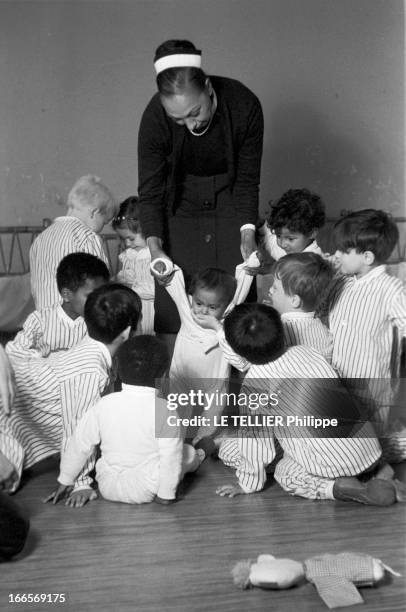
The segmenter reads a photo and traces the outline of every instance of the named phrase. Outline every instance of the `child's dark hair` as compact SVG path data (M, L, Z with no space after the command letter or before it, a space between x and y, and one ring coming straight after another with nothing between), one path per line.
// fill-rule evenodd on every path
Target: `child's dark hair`
M224 321L224 327L225 337L231 348L238 354L253 364L265 364L278 358L284 352L284 332L280 316L274 308L263 304L253 303L244 303L236 306L226 317Z
M318 195L305 188L303 189L291 189L286 192L275 202L270 202L271 208L267 220L269 227L277 234L282 228L286 227L289 231L305 235L310 235L313 231L318 230L325 224L326 219L324 203Z
M204 90L206 83L207 76L201 68L195 67L175 67L164 70L158 74L156 80L159 93L163 96L169 97L183 92L187 86L193 86L200 92ZM179 53L190 52L192 53L197 52L195 45L187 40L170 39L158 46L155 53L154 62L164 56Z
M351 249L355 249L359 254L369 250L374 254L376 263L383 263L388 260L399 238L399 232L396 224L390 215L381 210L368 209L352 212L338 221L334 226L333 236L336 250L347 252Z
M109 283L98 288L91 293L86 300L84 312L84 317L90 337L106 344L110 343L122 332L129 326L135 332L141 313L141 299L133 290L123 285L116 283Z
M308 252L302 252L288 254L284 256L276 262L273 270L274 276L280 280L282 284L284 292L289 296L297 295L301 298L303 311L314 311L324 298L324 294L330 285L334 275L334 271L329 262L316 253Z
M73 292L77 291L81 287L85 284L87 279L92 279L101 278L107 283L110 278L110 273L105 263L97 257L91 254L83 252L77 252L66 255L61 261L58 266L56 274L56 279L59 292L63 289L68 289Z
M189 285L188 291L190 295L193 295L197 288L202 288L217 291L221 291L224 296L226 303L228 304L233 300L237 285L235 278L230 274L218 268L206 268L196 273L192 278Z
M138 233L142 234L142 231L140 221L140 205L136 196L130 196L121 203L117 214L112 221L112 226L114 230L121 229L127 229L134 233Z
M138 335L130 338L124 343L120 347L117 352L118 375L123 383L132 385L154 387L156 379L161 378L169 366L170 360L168 351L164 342L153 336L149 335Z

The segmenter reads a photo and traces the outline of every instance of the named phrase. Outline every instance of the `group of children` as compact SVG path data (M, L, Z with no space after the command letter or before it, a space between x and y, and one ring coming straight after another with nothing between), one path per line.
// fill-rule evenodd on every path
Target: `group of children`
M406 459L405 431L390 417L395 393L392 376L394 329L400 339L406 335L406 297L401 281L387 274L384 265L399 238L396 225L386 213L370 209L351 213L338 222L333 230L336 243L335 265L322 253L315 236L326 220L321 198L305 189L289 190L272 207L268 220L258 229L258 252L237 268L235 276L214 268L198 271L186 289L182 271L168 260L152 263L140 223L137 197L127 198L117 211L113 197L97 177L87 176L80 178L68 195L68 212L40 234L30 249L31 280L36 309L6 350L15 378L15 397L9 414L0 409L0 483L11 492L17 490L23 470L54 453L62 453L57 488L47 499L55 503L63 497L71 507L81 506L96 496L92 477L94 466L99 491L106 499L131 503L175 501L177 484L186 472L196 470L206 457L214 454L236 470L237 482L220 487L216 492L223 497L260 491L264 487L269 470L287 493L313 499L340 499L385 506L405 498L404 488L386 462ZM220 430L215 419L224 413L231 366L245 373L239 395L264 393L279 400L258 406L254 414L275 418L275 424ZM171 361L165 344L154 336L154 280L164 285L179 310L181 325ZM208 418L189 439L186 426L194 410L186 403L174 425L168 426L168 406L163 388L174 397L194 390L207 399L198 407ZM121 268L115 280L111 278L99 233L110 220L122 243ZM254 276L268 278L270 288L263 303L244 303ZM312 426L315 418L329 419L329 426L320 431ZM251 408L239 408L240 414L252 415ZM291 415L302 419L287 427ZM156 380L167 381L159 389Z

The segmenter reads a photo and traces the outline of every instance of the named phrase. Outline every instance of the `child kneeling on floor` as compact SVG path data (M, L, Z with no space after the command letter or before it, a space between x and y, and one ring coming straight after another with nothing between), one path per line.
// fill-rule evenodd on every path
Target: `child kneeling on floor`
M229 346L228 358L232 361L232 352L250 363L243 385L247 397L265 395L277 397L275 402L255 407L256 415L274 417L275 422L261 428L241 428L235 437L226 437L219 440L219 457L226 465L236 468L237 483L224 485L217 489L218 495L231 497L243 493L252 493L263 489L266 479L266 469L276 458L276 439L283 451L283 458L276 464L275 479L287 493L311 499L336 499L386 507L397 501L404 501L405 485L392 479L393 473L390 467L381 462L382 451L371 424L356 410L353 414L351 401L333 369L319 353L307 346L285 347L283 324L275 308L259 304L240 304L226 318L224 324L225 338ZM331 423L321 430L314 425L316 418Z
M85 414L78 424L61 459L58 487L53 496L53 503L64 497L96 445L100 444L101 456L96 465L96 477L101 495L107 500L128 503L145 503L155 501L166 505L176 500L176 488L186 472L196 471L205 456L203 449L197 451L190 445L184 444L174 418L168 424L168 417L174 413L168 411L166 400L158 396L158 392L155 388L155 381L163 376L169 365L169 358L165 343L152 336L142 335L128 339L117 352L118 371L122 384L122 391L105 396Z

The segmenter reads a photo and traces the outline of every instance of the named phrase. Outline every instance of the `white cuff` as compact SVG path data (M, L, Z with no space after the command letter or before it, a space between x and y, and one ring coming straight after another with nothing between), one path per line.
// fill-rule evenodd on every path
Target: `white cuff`
M245 224L240 227L240 231L242 231L248 229L255 231L255 225L250 223L246 223L248 224Z

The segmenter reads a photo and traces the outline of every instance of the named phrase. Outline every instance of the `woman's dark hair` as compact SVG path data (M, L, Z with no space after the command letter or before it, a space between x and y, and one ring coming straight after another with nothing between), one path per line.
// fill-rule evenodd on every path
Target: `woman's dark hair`
M114 230L121 229L127 229L134 233L138 233L142 234L141 224L139 219L140 215L140 208L137 196L131 196L127 198L120 204L119 211L112 221L112 226Z
M197 272L192 278L188 290L189 294L193 295L197 288L201 288L220 292L224 295L225 301L228 304L233 300L237 285L236 279L230 274L218 268L207 268Z
M131 289L118 283L109 283L94 290L88 297L85 304L84 317L88 332L90 337L105 344L109 344L130 325L132 331L135 331L141 314L141 298Z
M193 87L200 91L205 90L207 76L201 68L191 67L178 67L174 68L169 68L163 71L158 74L156 80L159 93L163 96L171 96L184 91L186 87ZM195 52L197 50L194 44L187 40L182 40L172 39L165 42L158 46L155 53L154 61L166 55L170 55L175 53L188 51Z
M224 331L227 342L236 353L253 364L265 364L278 358L284 352L284 332L280 316L274 308L263 304L253 303L244 303L236 306L226 317L224 321Z

